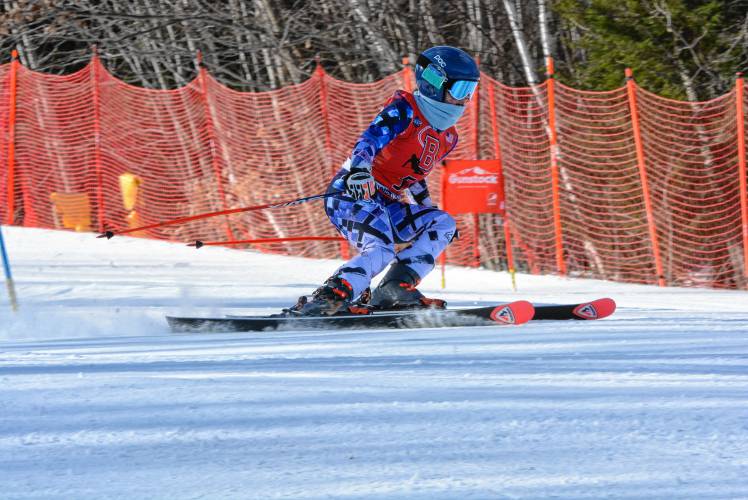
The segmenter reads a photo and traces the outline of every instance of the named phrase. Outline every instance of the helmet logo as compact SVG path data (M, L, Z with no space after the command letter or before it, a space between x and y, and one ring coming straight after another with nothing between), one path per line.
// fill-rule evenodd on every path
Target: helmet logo
M442 68L446 67L447 65L446 63L441 56L441 55L438 54L434 56L434 58L439 64Z

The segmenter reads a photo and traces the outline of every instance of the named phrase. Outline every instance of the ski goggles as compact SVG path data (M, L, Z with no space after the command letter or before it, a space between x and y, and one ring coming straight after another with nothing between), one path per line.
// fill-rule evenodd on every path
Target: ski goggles
M455 100L462 100L467 98L471 98L478 85L478 81L462 80L449 80L442 70L433 64L428 64L424 69L422 73L422 78L427 82L439 90L446 86L446 89Z
M460 80L456 80L451 83L448 87L448 91L453 98L457 100L462 100L466 98L471 98L476 89L478 85L477 81Z

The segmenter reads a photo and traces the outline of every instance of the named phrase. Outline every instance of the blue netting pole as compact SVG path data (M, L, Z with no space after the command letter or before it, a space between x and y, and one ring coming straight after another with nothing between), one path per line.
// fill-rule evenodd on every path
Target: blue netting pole
M6 285L8 292L10 303L15 312L18 308L18 303L13 280L8 256L5 245L1 226L0 228L0 252L2 259L5 277Z

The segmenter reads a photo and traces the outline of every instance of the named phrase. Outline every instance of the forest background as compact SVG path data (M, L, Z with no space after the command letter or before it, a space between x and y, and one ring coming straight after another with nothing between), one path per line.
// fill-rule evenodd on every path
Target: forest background
M207 70L222 82L236 90L263 91L301 82L310 77L318 60L331 75L352 82L372 82L401 69L404 55L413 62L420 50L443 43L460 47L479 58L482 70L503 83L518 87L543 81L546 56L554 57L557 79L575 88L603 90L622 86L624 67L632 67L638 83L648 90L673 99L706 100L726 93L734 84L734 77L748 64L748 0L290 0L5 0L0 18L0 63L8 62L15 48L24 66L47 73L68 74L87 65L94 45L109 71L126 82L147 88L167 89L182 86L195 77L199 68L196 54L200 52Z

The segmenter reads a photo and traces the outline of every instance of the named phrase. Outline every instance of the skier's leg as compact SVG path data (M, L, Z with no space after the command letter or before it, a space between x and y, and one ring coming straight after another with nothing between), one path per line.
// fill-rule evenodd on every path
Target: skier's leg
M302 308L302 314L332 314L355 299L369 286L371 279L386 267L395 255L393 238L388 216L383 206L375 201L359 201L331 198L326 204L326 211L330 219L344 237L359 250L359 254L338 268L325 284L314 292L312 302Z
M410 268L422 279L433 270L437 258L446 248L454 238L456 230L456 223L453 217L446 212L432 207L422 207L410 205L406 205L403 218L393 219L393 223L398 239L411 242L409 246L396 255L397 260Z
M445 306L443 301L425 298L415 287L435 266L436 260L454 238L456 231L456 223L449 214L435 207L430 207L396 203L387 206L392 224L394 235L397 241L410 241L410 246L397 253L395 261L374 292L372 298L372 303L380 307L389 307L422 305Z
M367 244L361 249L361 253L339 268L333 275L346 280L351 285L352 291L352 297L358 297L369 285L372 278L378 274L391 262L395 255L394 250L391 246L382 245L378 243Z
M343 277L352 285L354 299L369 286L371 279L382 271L395 256L394 241L388 215L383 205L376 201L356 201L332 200L327 207L327 212L330 219L344 237L358 250L359 254L354 257L340 267L333 275Z

